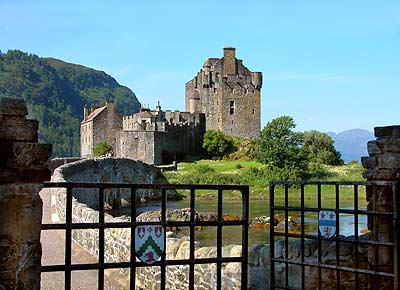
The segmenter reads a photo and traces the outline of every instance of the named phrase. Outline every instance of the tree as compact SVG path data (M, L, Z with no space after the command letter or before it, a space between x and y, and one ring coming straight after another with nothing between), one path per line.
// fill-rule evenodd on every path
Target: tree
M113 150L113 148L105 141L103 141L97 144L93 147L92 152L94 156L100 156L106 154L108 152Z
M207 152L208 154L214 158L221 158L225 155L234 151L234 144L231 138L225 135L222 131L216 130L207 130L204 136L203 141L203 147Z
M308 156L310 161L316 163L330 165L343 165L344 163L341 157L341 153L336 150L334 146L334 141L328 134L320 132L315 130L307 131L303 132L304 140L303 149Z
M263 128L257 140L258 149L256 155L257 161L268 165L272 168L284 168L301 172L307 167L307 159L301 148L303 137L302 133L293 131L296 125L292 117L288 116L282 116L271 121Z

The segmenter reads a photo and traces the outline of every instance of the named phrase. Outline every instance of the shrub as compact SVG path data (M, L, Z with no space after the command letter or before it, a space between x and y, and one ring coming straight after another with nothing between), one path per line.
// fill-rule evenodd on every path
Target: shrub
M95 157L101 156L107 153L108 152L113 150L113 148L105 141L104 141L95 145L92 150L93 156L97 156Z
M203 147L210 156L214 159L221 159L225 155L235 151L236 149L233 142L231 138L225 135L222 131L216 130L207 130L204 136L203 143Z
M239 163L235 165L235 168L238 169L240 169L244 167Z

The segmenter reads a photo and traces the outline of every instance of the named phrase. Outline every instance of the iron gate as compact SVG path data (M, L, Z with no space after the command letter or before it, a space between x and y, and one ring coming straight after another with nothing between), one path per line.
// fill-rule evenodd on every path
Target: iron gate
M270 181L270 220L276 225L270 227L270 283L271 289L399 289L398 274L398 240L397 219L398 215L399 201L396 182L379 181L373 182L319 182L297 181ZM368 191L370 201L378 198L375 188L379 186L388 186L392 192L392 207L388 209L379 208L375 203L367 205L365 197ZM377 229L382 221L393 227L388 239ZM380 263L385 255L392 258L389 267L383 267ZM329 218L325 217L329 213Z
M104 269L130 268L130 289L136 289L135 271L137 267L144 267L159 266L161 270L160 283L161 289L165 289L166 281L166 267L174 265L189 265L189 289L194 289L194 279L195 265L216 263L217 274L216 289L222 289L222 264L236 262L241 263L241 289L247 289L248 234L248 226L249 190L248 186L230 185L177 185L143 184L87 183L57 182L45 182L44 188L66 188L66 214L65 223L53 224L42 224L42 230L65 230L65 263L58 265L46 265L41 268L42 273L49 272L65 272L65 289L71 289L71 272L79 270L98 270L98 289L104 289ZM136 259L135 254L135 228L144 225L160 225L164 227L188 227L190 231L190 250L189 259L173 260L168 260L164 251L160 260L148 265ZM131 222L107 223L104 218L104 198L106 189L129 189L131 196L131 213L136 213L136 191L141 189L161 191L161 222L138 222L132 217ZM76 229L99 229L99 248L98 263L73 264L71 260L71 232ZM72 218L73 189L86 188L98 189L99 222L95 223L73 223ZM105 262L104 255L104 230L111 228L131 228L131 249L129 262ZM167 190L188 190L190 194L190 221L175 221L167 219L166 211L167 207ZM195 258L195 227L217 227L216 243L217 247L217 253L215 258ZM196 194L197 190L209 190L217 192L217 221L197 221L196 216ZM240 257L225 257L222 253L223 242L222 237L222 228L231 226L242 226L242 252ZM242 217L235 220L223 220L223 191L234 191L240 191L242 195Z

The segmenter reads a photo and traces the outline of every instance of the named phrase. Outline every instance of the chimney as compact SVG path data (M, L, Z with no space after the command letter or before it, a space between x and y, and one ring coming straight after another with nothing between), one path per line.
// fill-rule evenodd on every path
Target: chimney
M87 120L87 119L89 115L89 108L86 104L84 107L84 121Z
M224 73L225 75L229 75L236 74L236 65L235 48L231 47L225 47L223 48L224 54Z

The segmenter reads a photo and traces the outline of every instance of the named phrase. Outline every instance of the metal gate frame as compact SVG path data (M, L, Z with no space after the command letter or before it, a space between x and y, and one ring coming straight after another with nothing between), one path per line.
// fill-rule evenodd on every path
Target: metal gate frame
M61 265L47 265L41 267L41 272L65 272L65 289L69 290L71 286L71 272L78 270L98 270L98 289L104 289L104 269L130 268L130 289L135 289L136 283L135 275L137 267L144 267L159 266L161 270L161 289L165 289L166 275L166 266L177 265L189 265L189 289L194 289L194 272L196 264L209 264L213 263L217 265L217 290L222 288L222 263L241 262L241 289L247 289L248 245L249 210L249 187L245 185L208 185L178 184L174 185L168 184L132 184L110 183L86 183L64 182L44 182L44 188L66 188L66 222L58 224L42 224L42 230L65 230L65 263ZM149 265L136 260L135 251L135 227L144 225L161 225L165 227L190 227L190 254L189 259L179 260L166 260L166 251L161 255L161 260ZM130 189L131 197L135 197L137 189L161 190L161 222L137 222L134 218L130 222L108 223L104 221L104 189ZM71 232L76 229L99 229L99 252L98 263L76 264L71 264ZM72 192L74 188L99 188L99 223L72 223ZM131 249L130 262L104 262L104 230L108 228L131 228ZM190 190L190 221L171 221L166 218L167 190L178 190L176 189ZM196 190L215 190L218 194L218 203L217 207L218 215L218 221L196 221L195 216L195 196ZM217 258L195 258L195 230L197 226L217 227ZM226 226L242 226L242 257L222 257L222 229ZM242 219L233 221L223 221L223 194L224 190L236 190L242 193ZM131 213L136 213L137 204L135 198L131 198Z
M400 199L398 189L398 183L393 181L342 182L340 181L280 181L272 180L269 185L270 199L270 219L273 223L276 211L284 212L285 220L285 228L284 232L277 232L273 225L270 228L270 281L271 289L298 289L289 285L289 265L296 265L301 267L301 289L306 289L305 276L305 267L318 267L319 289L323 289L321 275L322 269L328 269L336 271L336 289L340 289L340 272L347 272L354 273L355 279L355 287L359 286L359 275L367 275L372 278L372 287L368 289L377 289L378 279L388 279L392 281L393 289L399 289L399 254L400 240L399 219ZM359 210L358 203L359 194L358 190L360 186L392 186L394 212L380 212L376 207L372 210ZM328 239L321 236L320 232L316 235L305 234L304 221L304 214L307 212L318 212L322 210L331 210L335 212L337 217L336 222L336 232L334 237ZM388 272L377 271L371 264L371 269L360 269L358 263L359 254L358 249L359 245L368 245L373 248L373 259L377 262L378 252L378 247L383 246L392 248L394 258L393 272ZM350 214L354 216L355 231L354 240L350 241L353 245L355 250L355 262L353 267L345 267L340 265L339 261L339 243L349 242L349 240L339 236L339 213ZM386 217L392 219L393 227L393 241L385 242L379 240L376 229L377 224L373 221L373 235L372 240L359 240L358 215L364 215L374 220L378 217ZM300 239L301 249L301 254L300 261L289 259L288 254L288 250L286 250L283 258L275 257L275 240L280 239L284 239L284 243L285 249L288 249L289 238L295 238ZM321 260L321 241L328 240L336 243L336 265L324 264ZM352 186L354 194L354 209L341 209L339 204L340 186ZM318 240L318 259L317 263L306 262L304 255L304 243L306 239ZM322 186L328 185L336 187L334 191L336 203L334 208L323 208L321 205L321 196ZM295 211L300 213L301 234L289 233L288 228L288 221L289 211ZM305 207L304 199L305 193L305 187L309 185L317 186L317 207ZM300 188L300 206L289 206L289 187L295 186ZM285 280L283 285L279 284L275 279L276 263L284 264L285 271ZM279 185L284 187L284 205L275 205L275 187ZM373 191L373 199L375 199L375 191Z

